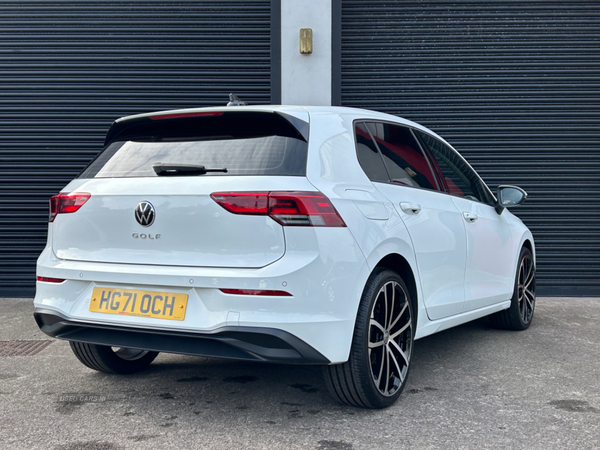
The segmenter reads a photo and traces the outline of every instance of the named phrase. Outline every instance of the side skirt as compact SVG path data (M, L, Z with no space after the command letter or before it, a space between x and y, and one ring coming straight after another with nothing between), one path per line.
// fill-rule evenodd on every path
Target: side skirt
M438 332L466 323L508 308L509 308L512 301L508 300L494 305L460 314L442 319L433 321L428 321L423 324L419 324L415 338L416 340Z

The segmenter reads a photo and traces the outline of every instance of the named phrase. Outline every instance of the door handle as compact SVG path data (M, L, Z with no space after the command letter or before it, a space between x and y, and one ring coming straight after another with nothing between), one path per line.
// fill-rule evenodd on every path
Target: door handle
M399 204L401 205L400 206L403 211L408 214L418 214L421 210L421 205L415 203L403 202Z
M464 219L468 222L470 223L474 223L478 218L478 215L474 213L468 212L463 212Z

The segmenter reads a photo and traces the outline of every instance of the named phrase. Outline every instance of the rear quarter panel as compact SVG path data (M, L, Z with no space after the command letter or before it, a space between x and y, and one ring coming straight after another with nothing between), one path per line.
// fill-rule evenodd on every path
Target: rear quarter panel
M411 267L416 279L418 306L418 321L428 321L422 300L422 290L414 252L411 240L405 225L391 204L373 185L361 168L356 155L353 127L353 121L360 118L383 118L375 113L358 116L352 113L331 114L331 111L316 112L311 109L311 127L307 167L307 176L309 181L329 198L343 218L366 259L369 269L368 273L361 274L362 279L355 281L360 290L352 310L356 313L362 292L371 272L384 257L391 254L397 254L403 257ZM368 211L380 211L372 216L376 219L366 217ZM373 207L367 209L363 206L369 201ZM358 198L356 193L363 193Z

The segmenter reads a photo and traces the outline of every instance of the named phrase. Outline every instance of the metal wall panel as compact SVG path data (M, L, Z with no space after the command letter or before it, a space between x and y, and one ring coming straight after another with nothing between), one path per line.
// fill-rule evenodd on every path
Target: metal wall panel
M101 148L104 135L113 120L124 115L174 108L225 105L231 91L250 103L271 103L270 35L271 0L160 1L146 0L102 1L0 1L0 296L32 296L35 288L35 260L43 248L46 238L48 199L74 177Z
M600 1L494 1L342 0L342 56L341 98L343 105L373 109L403 116L428 126L447 139L465 156L493 189L500 183L519 185L528 191L530 197L523 206L512 209L531 229L537 244L539 293L546 295L600 295Z

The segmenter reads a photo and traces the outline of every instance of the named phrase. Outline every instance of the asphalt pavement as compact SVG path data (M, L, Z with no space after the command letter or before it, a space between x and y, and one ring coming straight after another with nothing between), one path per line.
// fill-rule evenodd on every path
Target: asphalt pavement
M389 409L372 411L339 405L328 396L319 367L285 366L163 354L144 372L125 376L107 375L90 370L78 362L66 341L53 340L39 331L32 317L32 299L0 299L0 355L28 353L24 356L0 356L0 449L106 450L131 449L277 449L353 450L363 449L600 449L600 298L538 298L534 321L527 332L510 332L493 329L485 318L417 341L407 386L399 401Z

